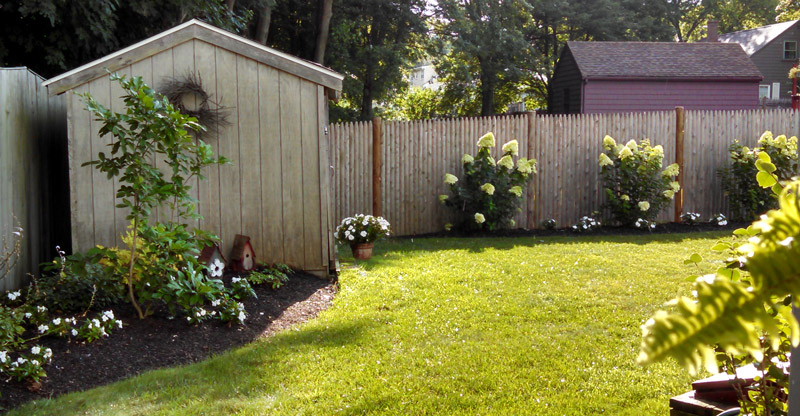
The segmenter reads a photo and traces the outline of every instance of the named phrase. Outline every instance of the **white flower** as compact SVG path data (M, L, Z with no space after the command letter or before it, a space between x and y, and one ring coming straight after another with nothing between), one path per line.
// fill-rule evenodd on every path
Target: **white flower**
M674 163L665 168L666 169L662 172L662 176L667 177L673 177L678 176L679 172L679 168L678 164Z
M650 207L650 205L648 201L642 201L638 203L638 206L641 211L648 211Z
M52 350L49 348L47 348L44 353L43 356L44 359L48 359L49 360L52 356Z
M488 132L477 141L477 146L481 148L485 148L494 147L496 144L494 136L492 132Z
M76 336L78 335L78 331L76 329L72 329L71 334L73 335L71 336Z
M29 362L35 366L39 366L39 361L34 359Z
M41 350L40 346L36 345L38 346L33 346L31 349L31 353L35 355L37 355L39 354Z
M453 175L448 173L449 174L445 174L444 181L447 184L454 184L459 181L457 177Z
M483 214L479 213L476 213L474 216L476 223L480 224L485 222L485 218Z
M105 322L109 320L109 318L105 315L104 314L101 318L103 322Z
M620 197L621 200L628 201L630 200L630 197L628 195L624 194Z
M97 319L93 319L92 318L90 328L91 326L98 327L98 329L101 325L100 323Z
M638 148L638 146L635 140L630 140L625 146L631 150L637 150Z
M239 312L238 317L238 319L240 322L244 322L246 318L246 316L244 312Z
M240 280L241 282L241 278L237 276L238 277L235 277L231 278L231 283L234 284L239 282Z
M349 235L348 234L347 239L352 241L353 240L355 239L353 235Z
M616 146L616 142L615 141L611 136L607 135L603 138L603 147L607 149L612 149Z
M43 313L47 311L47 308L43 306L37 306L37 310L39 313ZM17 292L18 294L20 293L18 292Z
M517 140L511 140L503 145L502 149L505 154L512 153L510 154L514 155L518 154L518 149L519 145Z
M32 317L32 314L30 312L26 312L24 315L24 317L28 319Z
M462 164L470 164L474 162L474 157L468 154L465 154L462 158Z
M19 366L20 365L24 364L27 360L25 358L21 357L20 357L16 360L16 364L17 362Z
M721 226L727 225L727 220L722 220L718 222L718 225Z
M40 325L38 328L39 333L42 334L48 331L49 327L46 325Z
M663 147L661 145L657 145L653 147L653 152L658 155L663 155L664 153Z
M20 295L21 294L20 291L15 291L17 292L12 292L8 293L8 296L9 300L13 301L17 299Z
M213 307L217 307L220 304L221 300L220 299L216 299L212 301L211 304Z
M514 163L512 159L509 155L504 155L506 156L501 157L497 164L498 165L505 168L511 171L514 167Z
M672 191L671 189L663 192L664 197L671 199L674 197L674 191Z
M57 326L58 325L60 325L62 320L60 319L62 318L56 318L52 320L52 323Z
M618 155L619 159L624 160L628 158L633 156L633 154L630 148L626 146L620 151Z
M518 197L521 197L522 193L522 189L521 186L514 186L509 189L509 192L513 194Z
M367 236L367 232L365 231L361 231L360 235L362 236L360 237L365 237Z
M7 359L7 351L0 351L0 362L5 363L6 363Z
M481 185L480 189L489 195L493 195L495 188L492 184L488 183L484 183L486 184Z
M606 166L613 165L613 161L604 153L601 153L599 157L599 166L602 167Z
M209 265L210 273L211 277L221 277L223 273L224 269L224 264L220 259L216 259Z

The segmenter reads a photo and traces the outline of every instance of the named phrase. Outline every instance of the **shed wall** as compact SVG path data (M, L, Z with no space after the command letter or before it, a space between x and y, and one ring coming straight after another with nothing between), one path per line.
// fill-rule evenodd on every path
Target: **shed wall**
M792 81L788 78L788 73L797 60L783 60L784 45L784 41L797 41L800 47L800 25L795 25L787 30L774 40L752 55L750 59L763 75L762 85L771 85L775 82L781 83L780 98L786 99L791 98Z
M207 179L193 182L193 194L198 200L198 210L203 219L189 223L222 237L221 249L226 256L230 253L235 234L250 235L258 260L266 263L281 262L295 268L326 273L331 258L328 192L325 185L328 171L319 167L329 165L324 148L324 89L316 84L200 40L194 39L127 66L118 72L143 77L144 81L157 89L171 78L180 78L193 71L198 75L206 92L226 110L228 123L204 134L203 139L214 148L215 152L232 160L232 164L210 167L204 173ZM112 139L98 137L99 122L94 121L76 94L69 93L68 98L73 229L73 249L85 250L94 245L119 245L119 235L127 230L126 211L115 207L114 194L116 184L91 168L80 165L94 158ZM76 87L74 93L88 92L115 111L122 111L121 90L105 76ZM164 206L153 212L153 219L164 221L172 220L172 213Z
M16 226L23 228L23 236L20 259L0 285L0 291L17 289L24 285L28 273L37 274L39 264L56 256L55 245L69 249L69 219L67 215L66 146L65 106L63 97L48 97L46 90L40 86L43 79L26 68L1 68L0 73L0 241L11 244Z
M758 82L729 82L670 81L589 80L584 87L583 107L585 113L635 112L648 111L666 111L678 106L684 106L686 110L738 110L758 108Z
M576 62L569 49L565 49L555 71L551 86L549 109L550 114L573 114L581 112L582 77Z

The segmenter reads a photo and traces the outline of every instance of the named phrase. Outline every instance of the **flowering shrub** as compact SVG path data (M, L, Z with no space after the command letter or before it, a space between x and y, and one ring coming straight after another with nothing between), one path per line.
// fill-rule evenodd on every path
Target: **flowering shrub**
M649 140L645 139L638 144L633 140L624 145L617 144L612 137L606 135L603 141L603 151L598 158L607 198L607 206L610 210L613 221L622 225L635 226L636 221L641 219L651 223L673 198L675 193L680 189L678 183L673 181L680 171L677 164L668 165L662 172L663 149L660 145L651 146Z
M721 213L719 213L714 215L709 219L709 223L719 226L724 226L728 224L727 218Z
M557 223L556 220L551 218L552 219L543 220L541 223L542 228L549 230L553 230L557 227Z
M374 217L370 215L358 214L352 217L345 218L342 222L336 229L336 239L341 243L351 244L371 243L379 239L390 235L390 223L381 217Z
M243 300L250 297L257 297L256 294L248 280L237 276L231 279L231 288L230 293L232 298L239 300Z
M656 228L656 223L654 222L649 221L645 219L640 218L634 223L634 227L640 229L644 229L651 230Z
M494 135L490 132L480 138L477 143L479 150L475 157L467 154L461 159L464 175L461 179L450 173L445 174L444 181L450 187L451 195L440 195L440 201L458 212L461 218L460 227L466 229L480 229L493 230L514 225L512 217L517 210L522 200L522 196L532 174L536 174L536 161L518 157L515 167L513 157L518 155L518 142L514 140L507 142L502 148L503 156L497 161L492 157L490 151L496 144Z
M595 219L587 216L585 216L579 219L578 223L571 226L571 229L576 232L587 232L592 230L602 225L601 223Z
M774 137L771 131L765 131L758 141L759 146L752 149L741 145L736 141L729 147L730 165L724 167L719 170L725 193L728 197L734 220L752 220L768 210L777 208L777 201L771 189L759 186L758 179L759 171L756 165L759 159L758 154L763 152L769 155L771 164L774 168L773 174L780 180L787 180L796 174L798 166L798 150L796 137L787 138L784 134Z
M687 213L681 214L680 219L685 223L691 225L697 224L701 217L700 213L688 212Z

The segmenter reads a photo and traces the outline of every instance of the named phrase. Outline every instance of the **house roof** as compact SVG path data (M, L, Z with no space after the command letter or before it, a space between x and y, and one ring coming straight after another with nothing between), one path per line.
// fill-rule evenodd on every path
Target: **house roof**
M194 19L109 55L91 62L46 81L42 85L47 87L50 95L59 94L97 78L106 75L106 70L115 71L146 58L190 40L198 39L228 50L326 87L334 91L341 91L343 75L316 63L304 60L268 47L200 21Z
M628 42L604 42L568 41L567 47L574 57L583 79L672 79L695 80L762 80L763 76L750 60L738 44L716 43Z
M736 43L742 46L748 56L752 55L777 38L784 32L798 23L798 20L783 22L751 29L728 33L718 35L719 42L728 43Z

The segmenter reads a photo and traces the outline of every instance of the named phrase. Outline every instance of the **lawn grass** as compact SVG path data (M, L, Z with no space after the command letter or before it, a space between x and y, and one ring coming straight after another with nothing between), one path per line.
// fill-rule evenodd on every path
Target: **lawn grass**
M640 325L666 300L691 290L684 278L695 271L682 263L692 252L710 253L709 247L727 232L715 233L568 238L400 239L377 243L373 259L354 267L348 250L340 252L346 267L340 277L341 288L332 307L312 322L195 365L150 372L119 383L26 406L11 414L95 414L147 415L166 414L330 415L337 414L431 415L448 414L547 415L666 415L669 397L687 391L692 378L671 361L643 368L635 364L640 338ZM721 257L712 257L700 266L706 271L713 271Z

